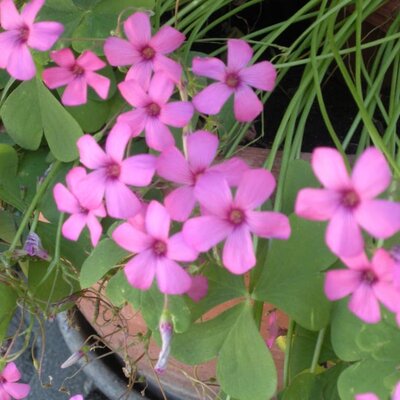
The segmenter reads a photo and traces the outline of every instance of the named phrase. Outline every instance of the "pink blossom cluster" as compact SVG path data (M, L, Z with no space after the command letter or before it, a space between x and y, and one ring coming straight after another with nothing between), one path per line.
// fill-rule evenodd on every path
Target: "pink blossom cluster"
M2 400L21 399L27 398L30 391L30 385L17 382L21 379L21 374L14 362L8 363L0 374L0 397Z
M71 214L62 227L63 236L76 241L84 227L88 226L93 246L97 244L103 232L98 218L109 217L126 220L111 235L119 245L134 254L124 269L131 286L144 290L149 289L155 278L162 293L171 294L187 294L197 301L202 298L207 290L207 280L199 275L191 277L186 266L196 260L200 252L206 252L223 241L222 264L234 274L243 274L256 265L252 235L268 238L287 239L291 233L287 217L277 212L257 210L271 195L275 187L275 180L269 171L262 169L250 169L246 163L237 157L215 164L219 142L218 137L207 131L192 132L187 128L183 136L184 154L176 146L170 127L183 128L189 124L195 109L208 114L216 114L231 94L235 96L234 105L236 117L243 122L253 119L262 111L262 105L248 85L265 90L272 90L275 80L275 70L270 63L264 62L248 67L253 51L243 40L228 40L228 67L215 58L194 59L192 72L220 80L194 97L193 103L186 101L170 101L177 87L182 90L182 69L178 62L167 56L184 42L184 36L174 28L165 26L152 36L149 15L138 11L125 21L124 28L127 39L112 37L106 40L104 50L108 62L114 66L130 66L125 80L118 85L121 94L133 108L119 116L107 138L104 150L91 135L85 135L77 141L82 166L75 167L66 175L67 187L59 182L53 190L59 210ZM102 68L102 61L89 52L83 53L76 61L69 48L52 53L51 57L59 66L44 70L44 80L50 88L67 84L62 101L71 105L80 103L86 99L86 84L91 85L99 94L106 96L106 86L93 71ZM154 200L146 204L136 190L150 187L155 175L175 185L162 202ZM160 154L131 154L130 140L143 132L149 148ZM182 224L180 229L171 227L173 223ZM205 106L217 103L218 109ZM79 82L75 73L79 69Z
M347 269L331 270L326 273L325 292L329 300L336 300L351 295L348 308L362 320L368 323L376 323L381 319L380 304L396 314L400 325L400 288L396 280L400 264L390 253L383 249L377 249L369 262L365 252L365 246L361 228L375 239L386 239L400 230L400 203L376 197L387 190L392 179L389 167L383 155L375 148L367 148L356 162L350 176L342 157L338 151L330 148L319 148L314 151L311 162L314 173L323 185L323 189L309 188L301 190L298 195L295 207L297 215L309 219L319 221L329 221L326 232L326 242L331 251L339 257Z

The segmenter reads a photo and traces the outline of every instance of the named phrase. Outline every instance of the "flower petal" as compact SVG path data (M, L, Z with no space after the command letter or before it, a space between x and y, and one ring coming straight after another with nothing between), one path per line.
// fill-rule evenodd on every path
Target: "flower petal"
M180 81L182 73L182 69L181 65L177 62L157 52L153 60L153 67L155 72L163 72L175 83L181 82Z
M239 74L240 79L245 83L255 88L267 91L272 91L275 86L276 77L277 73L275 68L270 62L264 61L243 69L242 69Z
M161 153L157 160L157 171L158 175L165 179L173 182L183 184L190 185L195 182L193 182L192 174L189 168L188 163L180 151L176 147L172 146L165 150Z
M30 385L21 383L11 383L5 382L7 383L3 383L3 387L6 392L10 395L11 395L13 399L18 400L23 399L27 397L30 391Z
M128 80L120 83L118 86L120 92L126 101L131 105L135 107L141 107L139 108L145 107L152 103L152 99L150 97L143 89L139 82L134 80Z
M19 44L15 46L9 56L7 70L12 77L19 80L29 80L34 77L36 72L36 68L31 54L28 48L25 44Z
M153 65L152 61L141 60L131 66L126 75L125 81L134 80L146 91L148 90L150 83L153 69Z
M77 142L77 146L80 154L80 160L82 164L88 168L93 169L101 168L105 166L109 160L105 153L92 136L87 134L79 138Z
M192 118L194 111L193 105L187 101L178 101L165 104L161 109L160 115L159 117L161 122L167 125L180 128L186 126Z
M218 82L210 85L198 93L192 100L194 106L199 112L207 114L212 115L218 114L221 110L223 106L233 92L233 90L223 83Z
M329 189L341 191L352 187L348 172L347 171L341 154L336 149L321 147L314 149L311 162L314 173L322 184Z
M70 240L74 241L78 240L79 237L82 231L86 224L87 218L86 214L82 213L78 213L70 216L64 223L62 227L62 232L63 236Z
M211 213L221 218L226 218L229 211L233 203L231 191L226 180L219 174L213 174L206 174L200 177L196 183L194 192L196 197L200 204L204 207Z
M152 155L146 154L141 154L139 155L130 157L122 162L121 167L121 173L119 179L126 184L142 187L146 186L150 184L155 172L156 161L156 157Z
M32 0L28 3L26 3L21 12L21 17L23 18L24 22L30 25L33 23L38 13L43 6L45 2L45 0Z
M65 186L58 182L54 187L53 192L54 198L57 205L58 210L62 212L66 212L72 214L80 212L80 206L78 201L75 197Z
M235 157L228 160L224 161L209 168L207 172L215 172L222 173L230 186L237 186L242 178L243 173L249 170L248 164L243 160L237 157Z
M158 202L153 200L150 203L147 209L145 220L146 231L154 238L161 240L167 240L169 235L170 225L170 217L167 211L163 205Z
M391 172L385 158L381 152L375 148L371 147L364 151L355 164L352 175L352 180L354 187L361 196L365 198L372 198L383 192L389 185L391 181Z
M147 46L151 38L151 29L150 20L148 14L141 12L136 12L127 19L124 23L124 30L126 35L129 40L134 46L138 50L142 47Z
M255 211L248 211L246 214L246 221L249 227L251 232L261 237L268 238L288 239L291 233L291 229L289 221L286 215L276 212L269 212L265 211L261 212Z
M234 114L236 119L240 122L248 122L254 120L263 110L263 105L253 90L244 84L235 91L234 100Z
M239 183L236 194L234 203L241 208L249 210L262 205L270 196L274 190L275 186L275 180L270 171L263 169L254 169L243 173L241 181Z
M2 0L0 3L0 24L3 29L8 30L13 30L19 28L23 22L22 18L18 12L13 0Z
M8 382L16 382L21 379L21 374L19 370L14 362L9 362L5 367L1 373L1 376Z
M131 132L129 126L123 123L117 123L112 129L108 135L105 148L108 155L115 161L119 163L123 159L126 147L131 136Z
M206 131L197 131L187 136L186 138L188 157L189 162L191 167L194 172L202 171L209 167L212 162L216 156L219 142L217 136Z
M207 58L201 57L194 57L192 63L192 72L197 75L203 76L223 82L225 79L225 74L226 76L225 69L226 69L225 65L222 61L217 58L205 57Z
M158 285L161 292L167 294L176 295L183 294L189 290L191 286L191 279L189 274L180 266L174 261L164 257L157 260L157 268L156 272L157 280Z
M231 225L226 221L213 216L203 216L199 217L193 218L185 222L183 229L183 233L185 241L196 250L199 251L204 252L209 250L230 235L233 229Z
M186 293L194 302L198 302L204 298L207 294L208 290L208 281L206 277L199 275L195 275L197 276L192 276L192 281L190 289Z
M349 309L364 322L373 324L379 322L381 318L380 311L380 307L371 287L367 284L361 284L358 288L353 294L349 302Z
M392 283L380 281L373 285L373 290L376 296L380 301L388 309L392 312L396 312L399 308L400 300L400 292L394 287Z
M365 393L361 394L356 394L355 396L355 400L379 400L378 396L377 396L373 393Z
M232 274L243 274L255 266L256 260L251 235L248 229L245 225L243 225L233 230L233 231L227 238L223 250L223 264Z
M166 208L168 212L173 220L183 222L187 220L192 212L195 206L196 200L194 194L193 187L189 186L182 186L170 192L165 198L164 203Z
M340 205L340 194L336 191L325 189L320 189L306 188L299 191L296 199L295 208L295 213L299 216L303 218L319 221L322 221L330 219Z
M154 102L161 105L165 104L169 99L172 95L174 90L174 85L172 81L168 77L164 72L158 72L154 74L149 87L149 95Z
M99 169L92 172L87 175L83 180L79 182L77 190L75 195L82 206L90 210L98 208L102 202L104 196L107 178L107 177L103 169Z
M86 80L82 77L75 77L67 86L62 96L62 103L67 106L75 106L85 104L87 101L87 84Z
M100 239L102 232L102 227L100 223L97 218L92 214L94 213L89 213L87 217L87 226L90 233L91 242L94 247L97 245Z
M138 253L142 252L151 247L153 242L153 238L142 231L136 228L129 223L123 223L114 230L112 234L113 240L120 246L124 249L134 253Z
M61 67L51 67L43 71L42 77L44 82L50 89L54 89L68 84L75 78L71 71L65 68Z
M148 118L145 127L145 136L147 145L152 149L159 151L162 151L167 148L175 144L172 134L166 125L163 124L159 119L155 118Z
M105 190L105 198L108 215L115 218L121 218L126 219L134 216L140 211L142 206L136 195L123 183L118 180L111 180L107 182Z
M0 46L1 50L0 55L0 68L6 68L10 57L15 48L19 46L19 33L15 30L11 31L0 32ZM2 4L0 1L0 5Z
M358 206L354 212L355 217L358 223L369 233L373 236L380 239L385 239L393 235L400 230L400 203L396 203L388 200L365 200Z
M375 251L371 263L372 268L374 272L380 279L391 283L394 279L393 279L395 271L397 268L397 262L388 251L382 248L380 248Z
M355 257L362 253L364 244L360 229L353 214L345 209L339 208L332 217L328 225L326 233L326 243L332 252L341 257Z
M253 55L253 51L249 44L243 40L239 39L228 39L228 58L227 65L229 70L235 72L239 71L247 65L250 61Z
M187 262L196 260L197 256L198 256L198 252L188 245L183 236L182 231L170 237L168 241L168 247L167 258L177 261L182 261Z
M77 65L88 71L95 71L104 68L107 64L102 60L94 53L88 50L86 50L80 55L76 61Z
M105 41L104 48L104 53L110 65L115 66L126 66L131 65L137 63L141 59L140 55L137 50L133 47L131 43L126 40L120 38L114 37L110 37Z
M185 35L173 28L167 25L165 25L152 37L149 43L152 48L158 52L162 54L166 54L170 53L174 51L181 46L185 39Z
M131 286L142 290L146 290L150 288L152 284L156 272L157 260L153 254L152 250L147 250L137 255L131 260L127 263L124 269L125 274L127 279Z
M62 34L64 30L63 25L57 22L39 22L32 25L30 29L29 37L27 42L28 46L37 50L41 51L45 51L49 50L56 42Z
M50 52L50 58L57 64L62 67L69 68L73 67L75 63L75 58L73 53L71 49L69 48L64 48L62 49Z
M75 195L79 190L79 185L80 181L84 179L87 176L85 168L81 167L74 167L68 172L66 176L66 180L67 186L71 193Z
M100 74L94 72L88 71L86 71L85 76L88 85L93 88L100 98L105 99L107 98L110 86L110 79Z
M139 108L119 115L117 122L120 123L125 123L129 125L131 132L132 137L138 136L144 129L145 125L147 121L147 114L145 110Z
M355 291L362 282L362 272L356 270L346 269L342 269L340 270L331 270L326 273L324 288L327 298L332 301L340 299L349 295Z

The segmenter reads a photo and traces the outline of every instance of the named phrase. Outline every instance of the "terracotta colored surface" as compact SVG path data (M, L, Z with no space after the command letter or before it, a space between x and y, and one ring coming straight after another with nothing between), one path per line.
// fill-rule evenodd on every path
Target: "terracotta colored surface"
M400 0L390 0L384 4L373 13L367 19L368 22L377 27L383 31L387 31L391 24L397 16L400 11Z

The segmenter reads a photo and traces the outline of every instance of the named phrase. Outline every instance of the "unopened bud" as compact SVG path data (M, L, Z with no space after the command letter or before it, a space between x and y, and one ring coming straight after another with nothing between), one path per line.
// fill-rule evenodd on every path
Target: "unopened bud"
M77 363L85 354L82 350L80 350L78 351L73 353L61 366L62 370L63 369L67 368Z
M162 342L162 346L155 369L157 374L161 374L165 372L167 365L171 347L171 340L173 332L173 326L171 321L166 317L162 317L160 321L159 328Z
M36 233L33 232L29 233L25 242L23 250L30 256L40 258L44 260L49 260L49 256L46 250L43 248L40 237L36 234Z

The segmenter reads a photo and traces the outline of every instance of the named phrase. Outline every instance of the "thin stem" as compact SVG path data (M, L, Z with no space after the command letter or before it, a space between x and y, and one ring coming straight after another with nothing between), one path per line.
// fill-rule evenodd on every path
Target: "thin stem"
M9 251L11 253L14 251L18 244L24 230L28 223L32 213L43 196L48 187L49 184L61 166L61 161L56 161L38 189L29 206L26 211L10 246Z
M310 370L311 373L315 373L317 365L319 360L322 347L326 331L326 328L322 328L319 332L315 348L311 365Z
M295 321L291 319L289 325L287 334L286 339L286 345L284 363L283 380L284 388L288 387L290 383L289 369L290 365L290 360L292 343L292 339L294 331L295 325Z

